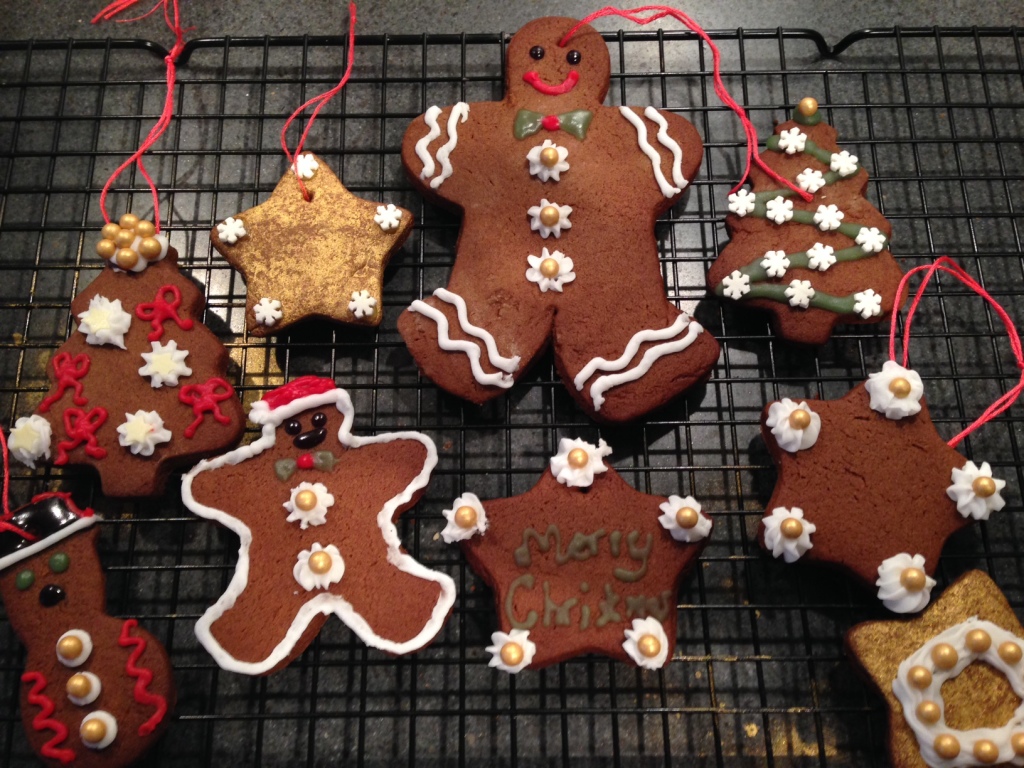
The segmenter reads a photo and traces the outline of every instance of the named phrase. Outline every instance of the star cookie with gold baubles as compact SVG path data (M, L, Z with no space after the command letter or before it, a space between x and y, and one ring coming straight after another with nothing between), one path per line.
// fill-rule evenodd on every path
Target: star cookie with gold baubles
M481 501L473 493L465 493L443 512L448 523L441 535L447 543L458 542L470 565L493 588L500 629L491 635L489 665L510 673L547 666L585 653L598 653L647 669L661 669L672 655L676 640L676 609L679 586L695 565L711 531L712 521L693 497L647 495L632 489L604 459L612 452L603 440L596 445L581 440L563 439L538 483L524 495Z

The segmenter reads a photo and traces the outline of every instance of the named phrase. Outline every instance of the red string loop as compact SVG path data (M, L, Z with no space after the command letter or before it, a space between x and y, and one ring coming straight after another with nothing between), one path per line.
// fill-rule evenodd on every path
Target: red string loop
M126 169L135 164L149 187L153 200L153 223L157 232L161 232L159 199L156 186L144 165L142 157L159 139L165 132L171 121L174 109L174 87L176 80L176 63L185 46L184 36L185 32L180 23L179 0L160 0L148 13L129 19L117 19L118 15L137 4L138 0L116 0L92 18L92 24L113 20L119 23L129 23L146 18L162 6L166 25L175 36L175 43L164 60L166 65L166 95L160 116L136 151L117 168L106 182L100 194L100 207L105 222L110 223L111 219L106 207L106 199L112 185Z
M565 47L569 39L582 27L597 19L612 16L624 18L638 25L645 25L669 16L680 22L706 43L712 52L714 90L719 97L737 116L743 127L747 141L745 170L743 176L730 192L737 192L750 175L752 162L773 180L789 189L806 202L810 202L814 198L811 194L784 178L766 164L757 153L758 141L756 130L742 106L733 99L722 81L720 69L720 52L710 37L699 24L683 12L669 6L651 5L624 10L608 6L588 15L571 28L559 42L559 47ZM653 13L645 18L638 14Z
M1010 408L1024 390L1024 351L1019 334L1012 319L1003 307L972 277L958 264L947 256L941 256L931 264L915 267L905 274L896 292L897 304L912 276L921 272L926 272L907 311L904 325L902 365L908 368L910 334L913 319L928 284L937 271L941 271L951 275L980 296L992 307L1004 325L1017 366L1021 371L1021 376L1017 384L993 403L971 424L947 443L954 447L970 434ZM889 354L891 360L896 361L897 312L893 312L891 321Z
M295 162L300 154L309 133L322 108L336 95L341 91L348 81L353 67L354 59L355 30L356 22L356 6L354 2L349 3L349 27L346 68L338 84L329 90L311 98L297 108L284 123L281 133L281 145L290 167L294 170L301 193L307 202L312 199L307 190L304 183L295 166ZM306 109L315 104L316 106L310 116L295 148L294 153L289 150L287 142L287 132L290 126Z

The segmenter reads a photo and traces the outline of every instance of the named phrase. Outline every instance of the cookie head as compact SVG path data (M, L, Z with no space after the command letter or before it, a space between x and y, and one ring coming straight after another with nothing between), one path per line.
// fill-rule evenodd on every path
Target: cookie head
M513 36L507 49L507 100L517 107L552 113L574 109L593 108L602 104L610 85L610 59L607 46L599 33L589 25L582 26L562 47L558 44L578 20L564 17L544 17L528 23Z

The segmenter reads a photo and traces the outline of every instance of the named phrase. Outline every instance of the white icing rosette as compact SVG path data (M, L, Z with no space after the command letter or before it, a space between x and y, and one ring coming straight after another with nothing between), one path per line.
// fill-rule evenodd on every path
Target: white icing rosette
M1006 486L1006 481L994 478L989 462L983 462L979 468L973 461L967 461L963 468L952 468L951 484L946 491L949 498L955 501L959 512L965 518L969 517L975 520L987 520L993 511L1000 511L1005 505L1005 501L999 492Z
M130 328L132 316L123 310L120 299L111 301L100 294L92 297L86 311L78 314L77 318L79 322L78 330L86 335L86 343L94 345L110 344L125 349L124 336Z
M806 142L808 137L797 126L780 133L778 139L778 147L788 155L792 155L805 150Z
M377 206L374 220L380 227L382 231L387 232L396 230L400 225L402 216L402 212L392 203Z
M816 530L816 526L804 518L803 509L796 507L788 508L778 507L762 519L765 530L764 536L765 544L775 558L782 557L788 563L794 562L813 547L811 536ZM787 521L796 521L795 525Z
M728 195L728 207L729 211L741 217L746 216L754 210L756 201L756 195L752 192L746 189L741 189L734 193Z
M41 458L49 459L52 436L52 430L49 423L44 417L35 414L17 419L8 436L8 447L11 455L16 459L31 468L35 468L35 462Z
M780 448L791 453L810 448L816 443L820 432L821 424L820 416L811 409L804 400L798 403L788 398L770 404L766 423Z
M931 590L937 582L927 575L925 569L925 558L918 554L900 553L884 560L878 568L878 578L875 585L879 587L877 595L886 608L896 613L913 613L921 610L929 603ZM919 586L914 583L912 576L917 577L917 571L924 575Z
M906 368L891 360L884 363L881 371L870 374L865 386L870 397L869 405L872 409L884 414L888 419L897 420L919 413L921 409L920 401L924 393L923 381L915 371Z
M561 438L558 453L549 460L552 473L559 482L569 487L588 487L594 482L594 475L606 472L607 468L603 461L603 457L610 455L613 451L602 438L597 446L580 439Z
M531 230L536 231L545 239L552 235L557 239L560 235L562 230L571 228L572 224L569 218L573 210L571 206L558 204L554 202L549 202L546 198L542 198L539 205L533 206L528 209L527 213L531 218ZM558 219L550 224L545 224L541 217L549 209L557 211Z
M568 149L558 145L549 139L545 139L543 144L535 146L528 152L526 157L529 164L529 172L544 182L551 180L558 182L560 178L560 174L570 169L570 165L567 161ZM554 165L549 166L544 163L541 156L544 150L549 148L556 150L558 158Z
M528 280L537 284L542 293L552 290L558 292L562 292L563 285L572 282L576 276L572 259L566 256L557 250L550 252L545 246L540 256L532 255L527 256L529 267L526 271L525 275ZM556 268L552 273L550 277L546 275L544 270L548 270L552 263Z
M496 668L511 674L516 674L528 666L532 661L536 652L536 645L529 638L529 630L514 629L507 633L496 631L491 636L491 645L486 647L486 651L492 655L487 666ZM518 663L511 664L506 661L506 656L514 657L517 653L522 655ZM518 646L518 653L515 647L508 646Z
M283 503L283 507L290 513L286 518L286 522L299 522L302 530L306 530L309 525L317 526L325 524L328 510L335 503L335 498L322 483L301 482L298 486L292 488L289 501ZM316 502L311 505L305 500L312 499ZM304 495L299 499L300 494L312 494L312 496ZM303 505L309 509L302 509Z
M170 441L172 437L172 432L164 427L164 423L157 411L145 411L140 409L133 414L125 412L125 422L117 427L119 445L128 448L133 455L152 456L157 446Z
M455 500L450 509L444 509L442 513L447 523L441 534L444 541L449 544L459 541L468 539L477 534L483 535L489 526L485 510L478 497L474 494L466 492ZM470 508L476 515L466 519L457 513L463 508Z
M189 353L188 350L179 350L176 341L170 340L165 344L155 341L151 342L151 351L140 354L146 364L138 369L139 374L144 377L149 377L151 386L156 389L160 388L165 384L177 387L180 377L186 377L192 375L192 369L184 362Z
M271 327L279 320L283 317L282 309L282 305L279 300L263 297L254 306L254 314L257 323L267 327Z
M734 270L731 274L722 279L723 293L725 297L735 300L739 300L745 295L750 292L750 276L738 270Z
M244 226L244 222L240 219L228 216L223 222L217 224L217 232L219 240L224 244L233 245L248 234Z
M336 546L330 543L325 548L318 543L313 543L310 550L302 550L297 557L297 561L293 569L293 576L300 585L309 592L315 589L325 589L341 580L345 570L344 560ZM329 559L329 566L326 571L319 573L310 564L311 557L316 554L324 552Z
M766 203L766 218L777 224L783 224L793 218L793 201L785 198L780 195Z
M630 627L624 630L625 640L621 646L638 666L645 669L654 670L662 668L668 659L669 642L662 624L655 617L648 617L643 619L634 619Z
M674 540L686 543L691 543L705 539L710 533L712 526L712 520L702 513L702 505L691 496L683 498L676 495L671 495L666 502L662 503L659 507L663 513L658 520L662 527L669 532ZM685 509L696 511L696 522L691 525L688 519L681 519L679 512Z

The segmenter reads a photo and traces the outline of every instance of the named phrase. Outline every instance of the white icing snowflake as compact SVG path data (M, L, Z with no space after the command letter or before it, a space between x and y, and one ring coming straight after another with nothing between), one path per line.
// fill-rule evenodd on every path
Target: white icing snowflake
M816 526L804 518L803 510L797 507L789 508L777 507L768 515L763 518L765 544L775 558L783 557L786 563L795 562L807 551L813 547L810 536L816 531ZM782 527L783 523L789 520L797 520L800 526L798 536L787 536Z
M813 194L827 184L821 171L810 168L806 168L802 172L798 174L796 178L798 185L802 189Z
M815 290L809 280L804 280L794 279L785 290L785 295L789 300L789 304L794 307L808 308L815 294Z
M254 305L254 312L255 318L258 324L268 327L272 327L275 323L283 317L282 309L282 305L279 300L263 297L258 303Z
M920 401L924 393L923 381L915 371L905 368L894 361L890 360L884 363L881 371L870 374L865 386L869 396L869 404L870 408L884 414L888 419L897 420L916 414L921 410ZM900 379L909 384L909 392L902 396L892 391L893 381Z
M178 386L179 377L192 375L192 369L185 364L185 360L189 353L187 350L178 350L176 341L170 340L166 345L159 342L151 342L151 351L140 354L146 364L139 369L139 374L144 377L150 377L150 383L153 388L160 388L165 384L172 386Z
M526 157L528 161L530 174L538 177L541 181L546 182L550 180L559 181L561 173L569 170L570 166L566 160L569 150L556 144L549 139L545 139L542 145L535 146L528 152ZM552 166L545 165L541 159L542 151L548 148L554 148L557 152L559 160Z
M354 291L351 295L351 300L348 306L349 311L357 318L371 317L374 313L377 302L376 298L372 297L368 291L364 290Z
M41 458L49 459L52 434L51 426L45 418L36 414L26 417L20 417L10 431L8 438L8 447L11 455L16 459L31 468L35 468L35 461Z
M810 269L824 272L837 262L833 247L817 242L806 251L808 258L808 265Z
M755 208L756 196L753 192L742 188L739 192L733 193L728 196L728 207L731 212L741 217L745 216L752 212Z
M345 571L344 561L337 547L331 543L324 547L317 543L313 543L310 550L302 550L297 557L297 561L293 569L293 575L296 580L305 590L310 591L314 589L325 589L341 580ZM330 566L324 573L317 573L310 567L309 562L311 555L323 551L329 558Z
M683 497L672 495L658 507L664 513L657 519L664 529L668 531L674 540L687 543L691 543L705 539L711 531L712 525L711 519L702 513L702 505L691 496ZM688 528L681 526L676 513L685 508L693 509L697 514L697 520L696 524Z
M868 289L854 294L854 312L860 315L863 319L867 319L881 315L881 309L882 297L872 289Z
M222 222L217 225L217 231L219 240L223 243L230 245L236 244L238 240L247 236L247 232L242 220L232 217L228 217Z
M946 490L948 497L956 502L958 510L965 519L969 517L975 520L987 520L993 511L1000 511L1006 504L1000 493L1006 485L1006 481L994 478L989 463L984 461L979 468L973 461L967 461L963 468L953 468L951 475L951 484ZM979 495L973 485L980 478L985 478L992 481L994 492L987 496Z
M529 638L529 630L514 629L507 633L496 631L492 633L491 640L492 645L488 646L484 649L492 655L487 666L497 668L512 675L521 671L531 663L536 653L536 645ZM507 665L502 657L502 649L508 644L513 644L518 646L522 653L521 661L514 665Z
M561 438L558 453L549 460L552 473L559 482L569 487L588 487L594 482L594 475L606 472L607 468L603 461L603 457L610 455L613 451L602 438L596 446L580 439ZM583 451L584 461L578 466L572 461L581 454L569 455L576 450Z
M301 482L297 487L291 489L289 501L283 503L283 507L289 512L285 522L299 522L301 530L306 530L309 525L317 526L325 524L328 510L334 504L335 498L322 483ZM302 509L297 502L298 496L304 492L311 492L315 501L314 505L307 510Z
M558 204L542 198L539 205L530 207L527 212L531 219L531 230L536 231L545 239L552 235L559 239L562 229L568 229L572 226L569 218L573 210L571 206ZM543 223L541 219L541 212L549 208L554 208L558 213L558 220L549 226Z
M750 276L741 272L735 269L731 274L722 279L723 291L723 295L728 298L739 300L746 294L750 292Z
M527 258L529 266L525 274L527 279L537 284L542 293L550 290L562 292L562 286L574 280L576 276L573 270L573 261L557 250L549 253L548 249L544 247L540 256L530 255ZM554 261L558 268L558 272L553 276L549 278L541 271L541 265L548 260Z
M478 497L474 494L467 492L455 500L450 509L444 509L442 513L447 523L441 534L444 541L449 544L454 542L468 539L475 535L486 533L488 522L485 510ZM473 525L466 527L461 526L455 519L457 511L463 507L470 507L476 514L476 519Z
M875 585L879 587L877 595L886 608L896 613L911 613L919 611L929 603L931 590L937 582L927 575L925 569L925 558L918 554L912 556L907 553L900 553L883 561L877 570L878 578ZM925 583L922 589L912 591L907 589L902 582L903 571L912 568L925 572Z
M765 253L760 265L766 270L768 277L777 278L783 277L791 264L784 250L772 250Z
M785 151L786 154L791 155L805 150L806 142L808 137L798 127L794 127L788 130L784 130L779 134L778 143L779 149Z
M309 153L305 153L297 156L294 163L292 165L292 169L301 179L306 180L312 179L318 169L319 165L313 154Z
M766 422L780 448L790 453L811 448L817 441L821 427L821 417L811 409L806 402L797 403L787 397L770 405ZM805 427L794 426L790 417L798 410L806 413L809 418L809 424Z
M134 414L125 413L125 422L117 427L119 444L129 449L133 455L149 456L153 455L156 446L170 441L172 436L170 430L164 428L164 422L156 411L137 410Z
M778 224L783 224L793 218L793 201L779 196L767 202L766 207L766 218Z
M643 619L632 619L631 628L624 630L625 640L621 646L639 667L652 670L661 669L667 661L669 645L668 639L661 623L655 618L650 616ZM640 640L647 636L654 638L657 642L658 652L650 657L643 653L640 648Z
M845 215L836 205L820 205L817 209L813 216L813 221L821 231L827 231L834 230L839 228Z
M830 160L830 169L844 177L856 173L858 169L858 157L844 150L838 153L832 153Z
M391 203L377 206L374 220L380 227L383 231L387 232L395 230L400 226L402 215L401 210Z
M111 344L126 350L124 336L129 330L132 320L132 316L123 310L119 298L112 301L103 296L97 295L91 299L87 310L77 315L79 323L78 330L86 335L86 342L95 345Z
M855 242L860 245L865 253L878 253L885 247L886 239L877 227L862 227L855 238Z

